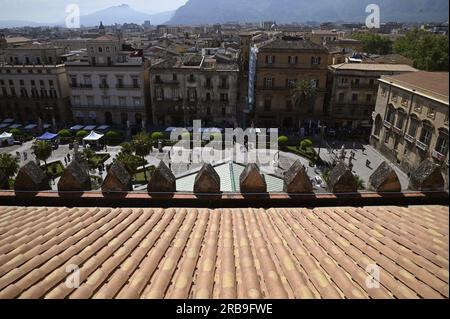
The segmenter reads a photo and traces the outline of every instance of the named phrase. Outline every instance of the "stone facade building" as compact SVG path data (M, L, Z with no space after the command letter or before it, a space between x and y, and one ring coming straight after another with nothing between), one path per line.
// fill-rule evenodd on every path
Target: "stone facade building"
M238 124L242 115L238 108L238 88L239 68L236 61L217 56L213 57L203 56L199 54L187 54L181 57L170 57L152 65L150 86L152 99L153 125L158 126L180 126L187 127L192 126L192 121L200 118L205 126L217 126L232 127Z
M15 48L5 48L5 62L0 65L0 118L10 118L22 124L33 123L38 125L39 119L56 129L72 122L72 114L70 108L70 90L65 66L60 59L60 55L65 52L62 48L41 44L25 45Z
M407 65L395 64L350 63L343 63L329 66L329 80L330 100L328 106L328 114L330 114L329 125L338 128L345 128L354 129L360 127L371 129L372 125L372 114L375 108L376 100L378 89L378 79L383 75L392 75L417 71L417 70Z
M448 178L449 124L449 82L448 73L416 72L393 76L383 76L380 81L380 85L374 117L374 124L370 143L385 156L393 162L398 164L406 173L410 173L418 167L423 161L430 159L441 166L448 184Z
M312 122L317 123L324 119L324 106L326 91L327 71L329 56L328 50L322 46L301 38L287 37L279 37L261 44L258 49L256 72L255 99L255 125L268 128L272 127L285 128L300 128L308 125ZM309 105L294 105L292 94L297 82L307 80L316 91L314 102Z
M112 126L129 127L137 132L146 126L150 115L148 102L149 63L145 61L141 53L126 46L120 37L110 35L106 35L88 41L87 48L87 57L78 61L66 63L71 89L71 97L74 122L82 124L104 124Z

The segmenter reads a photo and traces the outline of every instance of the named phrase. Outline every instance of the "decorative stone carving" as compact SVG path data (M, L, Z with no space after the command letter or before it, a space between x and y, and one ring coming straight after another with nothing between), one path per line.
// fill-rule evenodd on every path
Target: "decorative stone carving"
M441 170L440 166L434 163L430 160L424 160L419 166L411 175L410 178L409 189L417 191L443 191L445 187L445 182Z

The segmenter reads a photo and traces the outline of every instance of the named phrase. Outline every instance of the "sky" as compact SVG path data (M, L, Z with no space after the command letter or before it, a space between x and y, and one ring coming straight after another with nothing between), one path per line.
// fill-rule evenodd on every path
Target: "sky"
M127 4L136 10L147 13L155 13L174 10L186 3L188 0L0 0L0 20L21 20L37 22L55 22L64 20L65 14L65 9L67 4L76 4L80 7L81 15L89 14L96 11L104 9L108 7L123 4Z

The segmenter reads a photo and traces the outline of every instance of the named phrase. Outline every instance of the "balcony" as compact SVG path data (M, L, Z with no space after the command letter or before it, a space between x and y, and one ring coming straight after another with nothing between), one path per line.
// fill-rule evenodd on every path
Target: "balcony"
M92 89L93 87L93 85L91 84L73 84L72 83L71 88L80 89Z
M401 131L403 130L395 126L392 127L394 133L400 135L404 132Z
M101 84L100 83L99 88L104 89L108 89L109 87L109 85L107 84Z
M445 160L446 156L443 154L442 154L436 150L435 149L432 153L432 157L440 162L443 162Z
M131 89L140 89L140 86L138 85L118 85L120 84L116 85L116 88L119 89L124 89L122 90Z
M406 134L405 133L404 138L407 142L413 143L417 142L416 141L415 137L412 136L408 134Z
M384 122L384 126L388 129L391 129L392 128L392 124L389 122L385 120Z
M416 141L416 144L417 148L418 148L423 151L425 152L428 150L429 146L426 144L420 141Z

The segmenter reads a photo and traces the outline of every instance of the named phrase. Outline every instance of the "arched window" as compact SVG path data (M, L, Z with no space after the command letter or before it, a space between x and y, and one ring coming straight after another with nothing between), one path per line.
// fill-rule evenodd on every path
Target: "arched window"
M374 135L379 137L381 132L382 124L382 119L380 115L378 114L376 117L375 122Z

